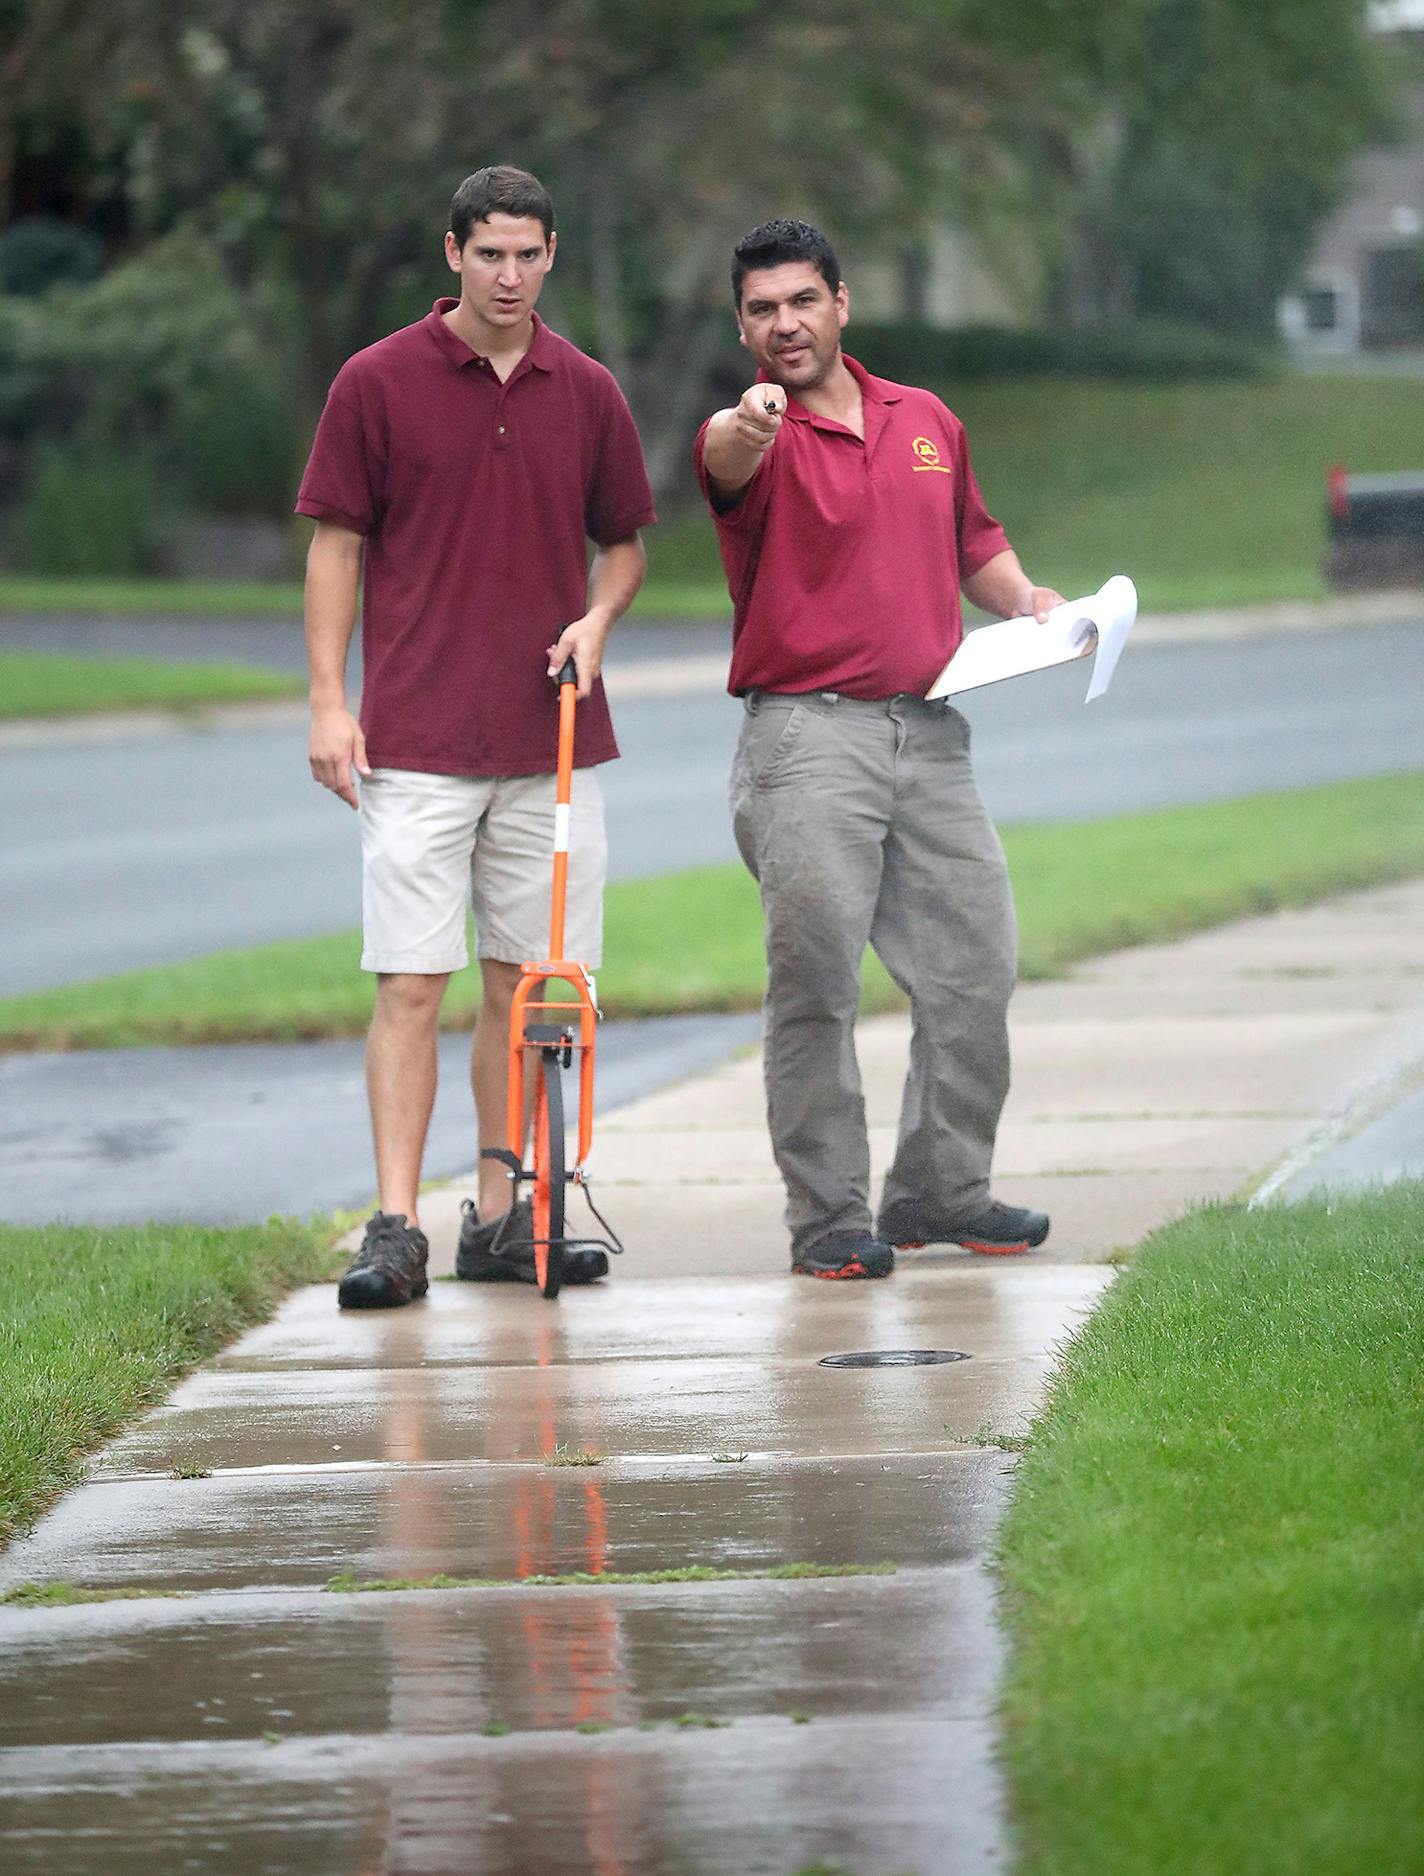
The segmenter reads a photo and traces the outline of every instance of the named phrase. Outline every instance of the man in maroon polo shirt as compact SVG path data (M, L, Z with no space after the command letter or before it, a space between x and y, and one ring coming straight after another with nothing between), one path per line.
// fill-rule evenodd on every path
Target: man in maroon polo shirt
M990 1197L989 1164L1009 1076L1006 1010L1016 971L1016 931L1002 847L976 790L964 717L923 697L962 637L959 593L1000 616L1045 615L1060 595L1032 584L978 492L961 423L929 392L875 378L840 350L849 302L830 243L806 223L778 220L750 232L736 248L731 276L740 337L759 367L757 383L702 427L694 459L717 529L735 612L730 688L747 707L730 785L736 838L764 900L768 968L765 1059L770 1133L785 1184L793 1270L824 1278L878 1277L893 1271L895 1244L951 1241L981 1252L1021 1252L1046 1238L1049 1218ZM912 1001L912 1041L896 1150L872 1229L866 1128L853 1031L867 942Z
M534 176L503 165L470 175L454 193L444 251L461 290L422 319L352 357L332 382L296 507L316 522L307 566L306 617L313 714L309 761L314 778L362 814L364 967L379 977L366 1061L380 1203L338 1291L341 1307L396 1306L426 1292L427 1243L417 1221L420 1169L435 1089L437 1018L449 973L466 964L465 911L473 898L482 984L471 1071L482 1148L506 1146L507 1026L521 962L547 949L557 736L556 672L572 656L580 680L566 926L568 955L598 963L606 852L596 766L618 754L599 673L608 630L639 590L645 561L638 531L655 519L636 428L612 375L544 325L533 309L556 249L551 200ZM534 1280L529 1206L510 1208L507 1173L482 1159L478 1203L466 1201L455 1274L475 1281ZM359 722L347 709L343 676L361 588L364 681ZM603 1251L571 1251L563 1281L588 1282L607 1273Z

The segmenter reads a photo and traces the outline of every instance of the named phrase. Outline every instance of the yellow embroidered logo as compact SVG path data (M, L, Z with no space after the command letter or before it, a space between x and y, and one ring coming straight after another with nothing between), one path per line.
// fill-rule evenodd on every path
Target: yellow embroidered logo
M949 474L952 469L940 461L938 447L929 437L920 436L915 438L912 444L913 452L918 459L913 470L917 473L928 471Z

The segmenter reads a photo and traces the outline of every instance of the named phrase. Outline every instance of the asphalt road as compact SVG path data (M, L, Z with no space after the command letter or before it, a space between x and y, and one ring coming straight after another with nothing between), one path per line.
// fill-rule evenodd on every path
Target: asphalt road
M138 730L98 724L69 739L0 747L0 856L10 916L0 922L0 988L36 988L232 946L347 927L359 921L356 818L309 783L300 721ZM1108 698L1084 710L1085 669L1069 667L967 697L984 791L1000 819L1068 819L1417 766L1424 760L1424 619L1413 625L1130 649ZM157 1217L223 1222L365 1204L371 1183L360 1043L0 1058L0 1219L118 1223ZM625 760L604 770L615 875L625 878L732 857L723 794L739 707L709 687L615 704ZM300 638L289 626L0 621L0 642L172 657L215 656L301 669ZM711 1064L755 1034L756 1018L731 1017L606 1026L600 1035L600 1111ZM454 1176L474 1161L463 1037L443 1039L441 1084L425 1170L432 1177ZM703 662L725 642L721 628L631 628L620 635L621 656L635 663L676 653Z
M357 818L308 779L301 724L290 721L113 732L101 725L73 740L0 748L0 861L10 915L0 923L0 993L36 989L214 951L352 927L359 922ZM1066 667L968 695L980 782L1000 821L1081 818L1419 766L1424 760L1424 616L1413 624L1128 648L1108 697L1085 709L1086 668ZM690 694L614 699L623 760L604 769L614 878L628 878L734 858L725 808L725 778L741 712L727 696L706 688ZM220 632L223 655L300 661L299 642L290 627L144 627L143 648L192 653L194 633ZM669 631L629 627L622 655L637 660L681 648L696 656L723 642L717 627ZM134 627L114 625L92 648L137 647ZM83 629L59 621L31 628L57 643Z
M111 1224L182 1219L220 1224L259 1221L275 1213L307 1215L368 1204L373 1183L361 1041L290 1045L245 1045L0 1057L0 1219L21 1225L60 1221ZM605 1023L597 1032L598 1114L713 1066L758 1035L756 1014ZM477 1158L465 1036L441 1037L439 1087L423 1169L427 1179L448 1179L472 1168ZM566 1081L576 1110L576 1076ZM572 1217L584 1217L582 1201L573 1202Z

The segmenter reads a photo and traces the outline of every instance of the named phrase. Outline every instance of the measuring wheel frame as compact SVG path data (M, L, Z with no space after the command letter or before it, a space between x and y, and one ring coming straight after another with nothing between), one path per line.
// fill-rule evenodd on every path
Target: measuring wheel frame
M531 1185L536 1285L544 1297L556 1299L563 1279L566 1249L573 1244L621 1252L622 1246L593 1203L585 1171L592 1143L594 1100L594 1041L599 1014L593 975L585 963L563 958L577 671L571 658L559 673L559 729L549 955L545 960L523 962L511 1005L508 1063L508 1149L485 1149L485 1155L507 1166L518 1200L520 1183ZM579 1185L605 1236L570 1239L566 1234L566 1198L570 1184ZM577 1055L579 1064L578 1128L575 1164L568 1168L562 1075ZM525 1141L532 1136L532 1166L524 1163ZM550 985L563 985L566 994L550 997Z
M559 1051L546 1045L541 1051L535 1093L533 1128L533 1184L532 1205L536 1280L541 1293L550 1300L558 1296L564 1265L565 1170L565 1134L562 1095L562 1066Z

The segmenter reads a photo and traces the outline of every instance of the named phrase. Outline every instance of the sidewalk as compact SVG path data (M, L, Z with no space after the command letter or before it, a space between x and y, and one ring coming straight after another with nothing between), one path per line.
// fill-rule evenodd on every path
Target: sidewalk
M426 1303L390 1315L339 1317L330 1289L303 1291L96 1459L92 1477L0 1561L0 1583L45 1579L156 1596L69 1607L0 1609L0 1865L17 1872L499 1872L501 1876L787 1876L821 1860L862 1876L954 1876L1010 1866L991 1726L998 1648L985 1558L1014 1459L976 1436L1019 1432L1037 1404L1053 1351L1110 1280L1112 1255L1196 1199L1248 1196L1307 1142L1336 1140L1419 1074L1423 881L1099 960L1060 983L1023 986L1014 1005L1016 1084L1000 1142L998 1191L1051 1209L1055 1228L1044 1253L1000 1262L942 1250L907 1254L891 1282L836 1285L789 1280L754 1056L613 1114L599 1126L596 1197L630 1245L610 1284L557 1302L436 1281ZM751 1573L788 1563L896 1567L893 1575L612 1586L520 1586L530 1573L638 1572L699 1563ZM863 1025L861 1055L878 1159L893 1133L907 1024L895 1016ZM453 1574L501 1579L502 1586L363 1596L320 1593L338 1571L363 1579ZM826 1368L824 1355L916 1348L967 1356L931 1367ZM432 1196L424 1215L441 1269L450 1269L461 1186ZM548 1467L540 1458L561 1443L607 1455L596 1468Z

